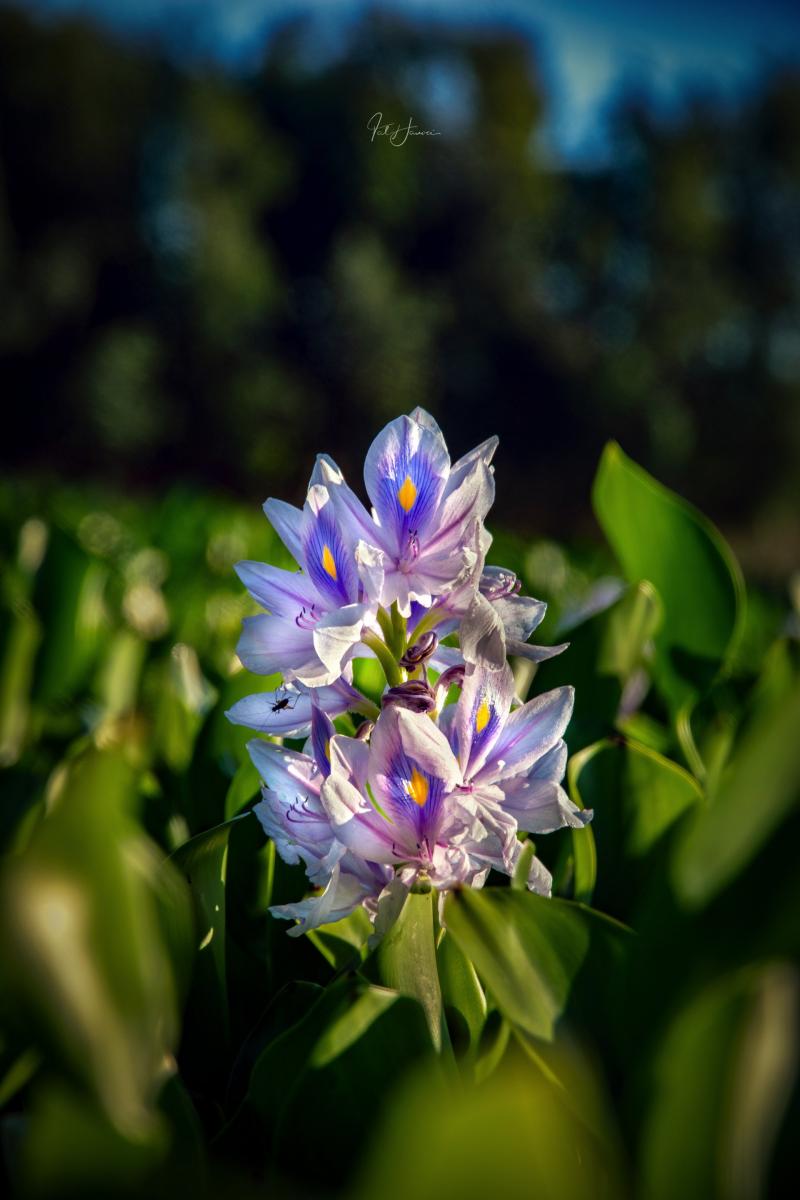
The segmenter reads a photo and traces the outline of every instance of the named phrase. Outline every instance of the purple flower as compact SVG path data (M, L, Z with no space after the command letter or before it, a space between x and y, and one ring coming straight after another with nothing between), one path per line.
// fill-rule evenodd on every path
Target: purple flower
M422 609L455 590L475 587L489 540L482 523L495 495L490 463L497 439L490 439L452 466L441 431L429 415L420 410L391 422L375 441L366 456L365 479L375 512L370 515L329 456L318 456L302 511L276 498L264 503L265 514L302 570L296 572L253 561L240 562L235 569L252 596L269 612L246 619L237 650L243 665L257 674L280 673L286 681L317 688L333 685L356 653L367 657L373 652L359 643L379 633L378 609L389 610L395 601L402 615L409 616L412 602Z
M296 920L293 934L336 920L363 904L374 915L380 899L423 878L440 892L461 884L481 887L491 869L514 873L521 850L520 833L546 833L566 825L580 827L592 816L577 809L561 788L566 759L563 735L572 710L572 690L564 687L519 705L506 656L511 653L539 661L566 648L529 646L527 640L544 616L545 604L523 595L514 572L484 565L490 538L483 525L495 493L491 462L497 442L492 438L452 465L441 431L428 413L418 409L391 422L372 443L365 464L365 485L374 509L369 513L328 456L318 456L302 510L272 498L264 511L301 569L294 572L251 561L237 564L239 576L266 613L246 619L238 650L243 665L257 673L282 675L281 688L241 699L226 715L234 722L276 736L310 735L301 753L257 739L247 747L263 781L262 798L254 811L286 862L304 864L313 893L297 902L272 908L274 915ZM353 658L376 657L388 682L379 708L353 687ZM355 738L336 733L332 718L352 709L368 717ZM534 858L528 873L528 887L548 895L552 884L546 868ZM456 704L445 705L452 687L461 689ZM458 634L459 646L443 644L449 634ZM429 669L441 673L432 685Z
M465 661L472 663L484 662L497 669L505 667L507 656L522 657L534 662L540 662L556 656L567 648L567 643L549 647L528 644L528 639L544 618L547 606L544 602L519 594L521 584L514 572L502 567L486 566L482 571L477 590L471 593L463 609L460 627L460 645Z
M274 736L293 737L307 733L311 726L314 705L333 718L362 705L364 698L344 676L331 685L312 689L298 683L285 685L277 691L251 694L236 702L225 714L231 722Z
M574 697L572 687L556 688L512 709L514 694L513 674L507 666L497 672L481 665L467 672L458 702L443 714L442 720L461 767L464 787L489 807L500 806L505 814L513 818L521 832L548 833L564 826L581 827L590 821L592 813L577 808L559 785L567 763L563 735L571 717Z
M303 753L257 739L248 743L248 752L263 781L261 801L253 808L266 834L272 839L281 858L289 864L303 863L310 881L317 889L316 893L296 903L274 906L270 910L275 916L300 922L288 932L295 937L318 925L339 920L360 904L375 901L392 876L388 867L368 863L348 851L345 845L336 839L326 810L320 800L321 787L330 771L330 743L335 731L329 719L315 706L310 739Z
M380 602L387 608L396 600L401 615L410 616L412 601L428 608L436 598L450 591L481 566L489 541L482 524L494 498L494 480L490 464L497 445L496 437L487 440L452 466L439 425L419 407L409 416L402 416L391 422L376 438L367 453L364 475L377 526L375 542L382 555L383 583Z
M319 794L335 836L353 855L368 862L398 867L402 881L410 883L420 872L426 874L435 888L445 889L459 883L481 883L488 869L482 860L473 860L470 854L496 835L493 820L489 829L482 823L477 803L459 788L461 777L459 765L446 738L428 717L394 705L383 710L374 728L369 746L357 742L360 753L354 754L353 740L338 736L331 741L331 772ZM508 840L513 840L513 821L507 823Z
M429 716L397 704L385 705L367 740L336 734L329 716L313 708L311 736L302 754L261 742L250 743L249 751L266 785L256 814L286 861L304 861L310 881L323 892L273 912L302 922L296 932L336 919L363 903L373 912L385 888L395 878L408 887L422 874L441 892L460 884L481 886L491 868L513 874L521 851L520 832L546 833L567 825L581 828L592 816L574 806L560 787L567 757L562 736L572 711L572 688L559 688L515 708L512 672L483 667L453 674L463 684L458 702L444 709L437 724ZM534 858L528 873L528 887L548 895L552 884L546 868Z
M341 675L377 606L370 593L369 580L361 577L356 559L359 540L357 524L333 499L331 492L321 481L328 465L319 460L310 481L306 503L301 511L280 500L269 499L264 506L265 513L302 570L297 573L250 560L238 563L235 570L251 594L270 614L246 618L237 651L244 666L258 674L281 673L285 679L316 687L333 684Z

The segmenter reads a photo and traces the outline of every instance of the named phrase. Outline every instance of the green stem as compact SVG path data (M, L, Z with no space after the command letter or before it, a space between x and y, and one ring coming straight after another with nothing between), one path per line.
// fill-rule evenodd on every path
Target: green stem
M386 644L372 631L367 631L362 637L362 641L374 652L380 663L389 686L396 686L402 682L402 677L400 669L394 657Z
M378 706L372 701L365 696L360 701L349 706L349 711L357 713L372 721L376 721L380 713Z
M383 608L378 608L376 616L382 632L385 641L387 645L393 648L393 630L392 621L389 612Z
M706 768L695 742L691 725L691 702L682 706L677 715L676 722L676 731L679 743L684 754L690 769L699 783L704 784L706 779Z
M404 654L407 646L407 621L399 612L396 600L391 607L391 620L393 635L393 648L398 659Z
M423 635L431 630L444 619L446 614L438 608L432 608L419 622L413 632L413 639L417 643Z

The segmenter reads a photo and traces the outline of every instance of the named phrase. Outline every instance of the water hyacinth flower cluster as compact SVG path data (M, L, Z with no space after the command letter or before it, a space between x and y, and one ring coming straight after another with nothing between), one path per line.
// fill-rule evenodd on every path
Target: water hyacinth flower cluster
M515 573L485 564L491 540L484 523L494 498L493 457L498 439L491 438L453 464L439 426L420 408L391 422L376 438L367 454L363 479L372 507L368 511L330 457L318 457L302 510L270 498L264 511L300 568L295 572L256 562L238 563L238 575L265 613L246 619L237 652L244 666L255 673L282 675L282 688L242 699L227 713L231 720L277 738L306 738L302 752L259 737L247 746L264 786L255 812L285 862L304 864L311 887L308 897L270 911L293 921L293 935L346 916L361 904L373 915L388 888L481 886L492 869L511 875L518 871L524 836L584 825L591 815L575 807L561 787L567 759L563 736L572 711L572 688L559 688L525 703L518 701L508 655L542 661L566 648L533 646L527 640L544 616L545 604L522 594ZM376 657L387 680L379 708L354 685L353 661ZM526 869L528 887L547 896L552 882L545 866L534 857ZM334 718L353 713L355 737L336 730Z

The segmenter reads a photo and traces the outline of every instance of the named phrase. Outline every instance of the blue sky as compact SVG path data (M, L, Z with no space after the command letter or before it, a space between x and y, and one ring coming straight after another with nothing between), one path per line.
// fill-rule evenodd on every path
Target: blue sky
M138 33L161 32L175 49L188 44L233 66L245 66L257 56L271 28L293 14L313 13L333 39L365 10L379 8L430 21L454 22L471 27L495 25L517 28L535 37L552 98L548 134L555 151L571 160L603 156L604 118L610 97L625 83L644 84L665 110L679 102L687 85L701 84L724 98L734 98L774 62L800 61L800 3L777 0L507 0L337 0L30 0L21 6L52 14L81 11L96 15L115 28Z

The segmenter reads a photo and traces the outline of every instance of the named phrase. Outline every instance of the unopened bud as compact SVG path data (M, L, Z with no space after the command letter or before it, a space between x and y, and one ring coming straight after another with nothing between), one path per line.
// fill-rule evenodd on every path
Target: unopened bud
M423 634L419 641L408 647L404 655L399 661L399 666L406 670L412 671L428 660L433 654L437 648L439 639L435 632L430 631Z
M434 692L425 681L418 680L412 680L386 690L382 698L382 704L384 708L393 705L406 708L415 713L424 714L431 712L436 708L436 702Z
M466 668L464 664L459 664L449 668L440 675L437 681L437 690L442 694L446 694L450 687L455 686L459 688L463 686Z

